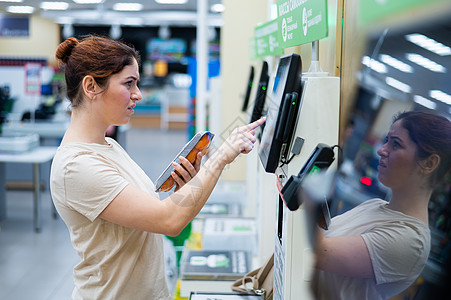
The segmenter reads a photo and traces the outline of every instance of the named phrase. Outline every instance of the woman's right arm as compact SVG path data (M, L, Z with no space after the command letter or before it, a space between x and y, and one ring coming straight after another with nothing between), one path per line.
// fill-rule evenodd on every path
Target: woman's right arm
M209 159L204 164L194 178L193 178L179 190L164 200L161 200L146 193L131 185L126 186L104 210L99 216L103 219L124 226L151 232L175 236L197 215L209 197L221 174L226 165L230 163L241 153L248 153L253 149L253 145L256 141L254 129L264 123L265 119L261 119L249 124L235 129L227 139Z

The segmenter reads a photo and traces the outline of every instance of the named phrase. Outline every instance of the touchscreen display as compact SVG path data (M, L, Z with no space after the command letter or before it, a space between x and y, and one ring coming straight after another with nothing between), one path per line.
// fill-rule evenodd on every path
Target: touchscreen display
M252 66L251 65L249 77L247 82L245 94L243 102L242 111L244 112L247 110L249 102L251 91L253 85L254 75L254 67Z
M269 79L268 70L268 63L264 60L263 63L260 76L260 81L259 79L258 85L254 102L254 106L252 112L250 122L251 123L261 118L262 117L265 104L265 101L267 92L267 88Z
M281 65L279 64L272 91L269 95L269 104L266 119L265 129L263 133L261 144L261 148L260 154L264 160L267 160L269 153L275 130L278 117L280 104L282 99L282 95L284 87L281 83L286 81L287 74L286 72L287 68L287 64Z
M269 91L267 98L269 102L267 113L265 126L262 135L261 144L259 150L259 155L266 172L274 173L279 162L282 145L282 141L276 139L275 134L280 123L287 120L281 120L281 103L287 93L295 92L299 92L301 83L300 81L301 65L300 56L296 54L291 54L291 55L283 57L280 60L274 81L273 87L271 91ZM287 124L287 126L294 126L294 124Z

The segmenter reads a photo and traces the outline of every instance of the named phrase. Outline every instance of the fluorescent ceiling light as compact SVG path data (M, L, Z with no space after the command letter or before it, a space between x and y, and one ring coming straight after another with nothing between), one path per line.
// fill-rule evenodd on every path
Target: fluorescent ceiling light
M423 106L433 110L436 109L437 104L434 102L428 99L418 95L414 95L413 99L414 101L415 102Z
M223 12L225 8L224 5L219 3L220 4L213 4L210 9L212 12L217 13L221 13Z
M447 69L443 66L429 59L418 54L417 54L410 53L406 54L407 59L417 64L434 72L446 73Z
M138 11L142 10L143 6L141 3L117 3L113 5L113 10L120 11Z
M69 6L70 5L66 2L41 2L40 7L41 9L48 10L67 10Z
M362 60L362 64L363 64L366 66L379 73L387 73L387 68L385 65L378 61L367 56L364 56Z
M157 3L162 4L184 4L188 2L188 0L155 0Z
M428 37L421 34L416 33L414 34L410 34L405 36L407 40L425 49L442 56L449 55L451 55L451 48L447 46Z
M105 0L74 0L72 1L78 4L98 4L104 1Z
M379 57L381 61L388 65L389 65L403 72L408 73L413 73L413 68L409 65L389 55L383 54L382 53Z
M385 80L387 84L401 91L406 93L410 93L411 91L411 87L408 85L391 77L386 77L386 80Z
M186 74L174 74L171 79L173 83L176 88L189 88L192 82L192 77Z
M34 9L34 7L30 6L8 6L6 9L7 12L12 13L25 14L29 14L33 13Z
M430 97L434 98L435 99L445 103L449 105L451 105L451 95L448 94L440 90L431 90L429 93Z
M22 0L0 0L0 2L10 2L19 3L24 1Z

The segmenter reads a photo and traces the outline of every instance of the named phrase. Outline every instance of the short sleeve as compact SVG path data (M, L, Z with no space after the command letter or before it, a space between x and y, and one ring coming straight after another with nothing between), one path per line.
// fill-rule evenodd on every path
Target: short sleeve
M378 226L369 232L362 234L362 236L369 252L377 284L413 280L412 276L416 278L423 268L428 256L430 247L428 240L422 228L416 226L407 222L394 222L382 226Z
M99 154L91 153L81 153L76 156L66 165L64 177L65 198L68 205L75 210L89 219L91 222L94 221L128 183L109 160Z

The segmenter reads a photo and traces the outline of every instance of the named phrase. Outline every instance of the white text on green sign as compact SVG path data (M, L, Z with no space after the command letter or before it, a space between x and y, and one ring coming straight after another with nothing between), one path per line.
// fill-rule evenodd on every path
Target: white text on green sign
M277 1L279 36L279 45L283 48L300 45L318 40L327 36L328 32L327 15L327 0L279 0Z
M277 38L278 30L278 24L276 19L272 21L268 22L259 26L255 29L256 57L261 58L267 56L279 55L283 53L282 48L279 47L279 43Z

